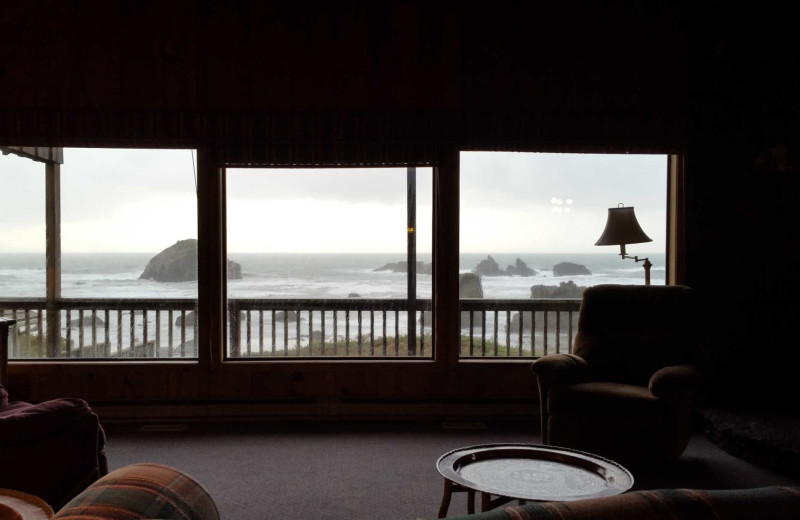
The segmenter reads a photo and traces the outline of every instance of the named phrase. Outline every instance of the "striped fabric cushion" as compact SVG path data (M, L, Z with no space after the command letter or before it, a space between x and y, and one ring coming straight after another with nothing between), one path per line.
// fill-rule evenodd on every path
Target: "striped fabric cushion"
M94 483L64 506L53 518L61 520L88 520L93 519L116 520L139 519L214 520L219 520L219 513L213 499L202 485L182 471L163 465L151 463L140 463L123 467L109 473Z
M523 506L506 507L474 515L451 518L447 520L552 520L616 520L625 519L648 520L751 520L755 519L796 520L800 517L800 487L769 486L760 488L715 490L675 489L643 490L630 492L614 496L565 502L530 503Z

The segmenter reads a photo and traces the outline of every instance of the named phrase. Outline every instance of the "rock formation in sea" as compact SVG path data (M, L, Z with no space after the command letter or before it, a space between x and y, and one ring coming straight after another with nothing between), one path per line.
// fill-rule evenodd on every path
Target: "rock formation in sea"
M196 314L195 311L190 311L186 313L185 321L186 327L194 326L196 318ZM180 315L176 317L175 322L174 321L175 326L184 326L184 317Z
M69 325L70 327L87 326L105 326L104 320L98 316L84 316L83 319L77 318L70 320Z
M532 324L535 323L535 330L540 332L544 330L545 321L542 317L542 313L538 312L536 313L535 320L532 321L532 312L523 312L523 332L531 332ZM506 325L506 330L511 332L513 334L519 332L519 328L520 312L512 314L510 323ZM552 312L547 313L547 325L548 331L555 331L557 326L557 320L556 313ZM565 327L565 322L561 321L561 326Z
M572 280L565 282L560 282L559 286L541 285L537 285L531 286L531 299L548 298L552 299L571 298L581 298L584 290L586 286L577 286Z
M479 262L473 272L482 276L532 276L537 274L536 271L530 268L519 258L516 259L515 264L507 266L505 270L500 269L499 265L491 255L488 255L487 258Z
M144 271L139 278L144 279L149 279L161 282L180 282L197 280L197 239L186 239L177 241L176 243L160 252L149 261ZM229 259L227 265L227 271L228 279L242 279L241 265Z
M459 273L459 298L483 298L484 295L480 276L474 273ZM469 312L461 311L461 328L469 327L470 321ZM429 325L432 323L432 315L430 311L424 311L423 318L426 324ZM481 312L475 311L472 316L476 323L480 323L481 317Z
M483 298L484 295L480 276L474 273L461 273L459 276L459 298Z
M507 266L505 271L507 275L524 276L533 276L537 274L535 270L528 267L521 259L517 258L514 265Z
M503 274L498 264L494 258L490 255L485 259L480 261L477 265L473 272L481 276L499 276Z
M459 276L459 298L483 298L484 295L480 276L474 273L461 273ZM462 328L468 328L470 325L470 313L462 310L460 319ZM481 323L481 313L477 311L473 313L473 321L477 324Z
M278 322L283 322L288 320L289 322L296 323L300 315L297 311L293 311L280 311L276 312L275 320Z
M577 286L572 280L565 282L561 282L558 286L538 285L531 286L531 299L560 299L581 298L586 286ZM513 333L519 330L519 312L512 314L510 323L508 326ZM523 319L523 331L531 331L532 317L530 312L525 312ZM547 313L547 322L549 330L555 330L557 323L556 313ZM537 316L536 323L536 330L539 331L543 330L544 322L539 315Z
M583 265L570 262L562 262L553 266L553 276L565 276L588 275L592 274L590 270Z

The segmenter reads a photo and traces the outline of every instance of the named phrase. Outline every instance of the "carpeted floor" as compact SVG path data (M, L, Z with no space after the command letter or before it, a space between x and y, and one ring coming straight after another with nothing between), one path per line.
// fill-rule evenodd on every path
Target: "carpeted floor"
M310 518L360 520L436 518L442 495L443 480L434 465L441 454L456 448L478 444L508 442L539 443L538 428L532 423L505 423L499 424L422 422L356 423L340 421L302 424L271 423L158 425L106 424L107 452L110 470L135 462L157 462L182 469L204 484L219 507L223 520L306 520ZM712 489L754 487L766 485L800 485L800 478L755 465L729 454L698 432L693 437L678 466L668 474L636 478L634 489L673 487ZM455 494L448 515L466 514L465 494Z
M698 428L707 438L727 452L739 458L760 466L800 477L800 415L796 409L759 406L752 405L748 406L732 404L708 404L696 407L695 415Z

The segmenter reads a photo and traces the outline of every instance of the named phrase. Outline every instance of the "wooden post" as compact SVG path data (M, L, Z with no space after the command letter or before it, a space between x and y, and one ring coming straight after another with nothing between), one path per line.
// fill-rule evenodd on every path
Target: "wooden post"
M459 272L459 169L460 153L457 148L442 150L440 162L434 170L434 194L433 265L434 335L435 361L441 367L454 368L458 363L460 351Z
M57 302L61 297L61 238L60 215L60 163L47 162L46 167L46 296L46 357L50 359L60 357L60 312L57 306Z
M10 326L14 325L16 321L12 319L4 318L0 317L0 385L4 386L7 390L8 386L8 333Z
M226 273L225 246L225 179L218 159L211 149L201 147L197 151L198 254L197 259L198 279L197 328L196 345L199 365L202 373L207 374L221 365L225 343Z

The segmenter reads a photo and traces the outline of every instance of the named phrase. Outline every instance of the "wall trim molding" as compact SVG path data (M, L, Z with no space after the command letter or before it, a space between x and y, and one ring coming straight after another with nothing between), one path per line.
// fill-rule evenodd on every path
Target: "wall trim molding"
M231 402L172 404L148 403L128 404L91 404L103 423L122 423L141 422L158 423L191 422L236 422L314 420L466 420L473 421L507 419L537 421L539 416L539 402L504 401L500 402L459 400L458 402L438 401L342 401L333 397L315 400L255 403Z

